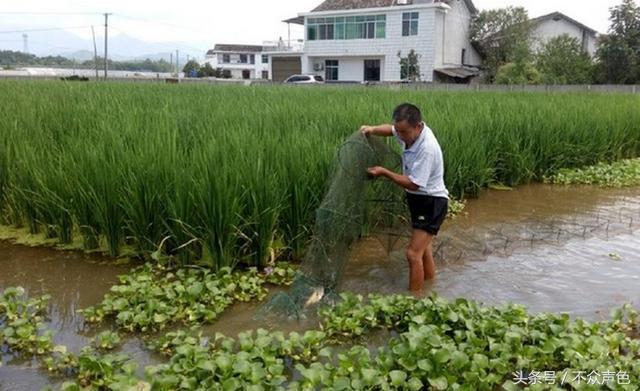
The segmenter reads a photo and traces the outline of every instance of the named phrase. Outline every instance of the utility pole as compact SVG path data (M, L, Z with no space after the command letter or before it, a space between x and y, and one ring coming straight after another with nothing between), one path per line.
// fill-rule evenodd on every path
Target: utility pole
M23 53L28 54L28 35L26 34L22 34L23 40Z
M176 75L179 79L180 68L179 70L179 50L176 50Z
M94 69L95 67L96 80L99 80L98 59L97 48L95 36L94 26L92 25L91 27L93 40L94 52Z
M173 58L173 54L171 51L170 56L170 61L169 61L171 68L169 68L169 73L171 69L172 68L174 67Z
M104 13L105 21L104 27L105 27L104 49L104 79L107 80L108 72L108 16L112 14L109 13Z

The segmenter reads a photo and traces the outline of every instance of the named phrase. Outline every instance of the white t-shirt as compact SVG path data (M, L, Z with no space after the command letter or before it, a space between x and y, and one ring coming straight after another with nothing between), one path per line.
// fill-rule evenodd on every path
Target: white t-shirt
M435 197L449 198L449 194L444 182L444 166L441 148L431 129L425 124L418 138L410 148L406 148L406 145L398 135L394 126L392 130L395 138L403 148L403 175L407 176L414 183L420 187L417 191L406 190L410 193L427 195Z

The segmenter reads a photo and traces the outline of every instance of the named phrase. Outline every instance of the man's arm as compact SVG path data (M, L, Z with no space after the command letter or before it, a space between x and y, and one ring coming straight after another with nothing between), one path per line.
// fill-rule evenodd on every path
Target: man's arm
M374 177L379 177L383 176L386 177L398 185L406 189L411 191L415 191L419 190L419 186L411 181L411 179L407 176L398 174L391 171L383 167L373 167L368 169L368 173Z
M393 136L392 129L392 125L386 124L382 124L384 125L372 126L365 125L361 127L361 131L365 136L370 134L375 136L388 137Z

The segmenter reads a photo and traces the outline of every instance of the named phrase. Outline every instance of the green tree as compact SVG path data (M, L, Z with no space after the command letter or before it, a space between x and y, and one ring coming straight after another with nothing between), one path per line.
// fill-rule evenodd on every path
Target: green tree
M522 54L523 48L529 48L531 39L531 26L526 9L522 7L510 7L483 11L473 18L469 34L470 40L483 59L489 81L493 81L499 68L507 63L516 61L516 57Z
M193 60L189 60L184 66L183 69L184 74L188 77L191 77L192 74L198 75L200 71L200 66L197 61Z
M540 71L543 84L590 84L593 80L593 63L588 53L583 50L581 43L578 39L567 34L564 34L553 38L544 43L536 57L536 68Z
M401 80L409 80L413 82L421 80L419 61L419 54L416 53L414 49L411 49L406 57L402 57L401 51L397 53L400 60L401 74Z
M626 84L640 83L640 9L634 0L623 0L621 4L610 9L610 17L611 25L609 29L609 35L601 40L597 53L598 62L597 71L597 81L603 83Z
M219 77L219 75L217 71L212 67L210 63L206 62L202 68L201 66L198 72L198 77Z

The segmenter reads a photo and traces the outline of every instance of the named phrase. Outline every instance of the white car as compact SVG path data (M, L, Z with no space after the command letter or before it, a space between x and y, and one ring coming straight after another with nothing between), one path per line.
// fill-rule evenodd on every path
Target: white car
M289 84L320 84L324 83L324 79L320 76L316 75L292 75L283 82Z

